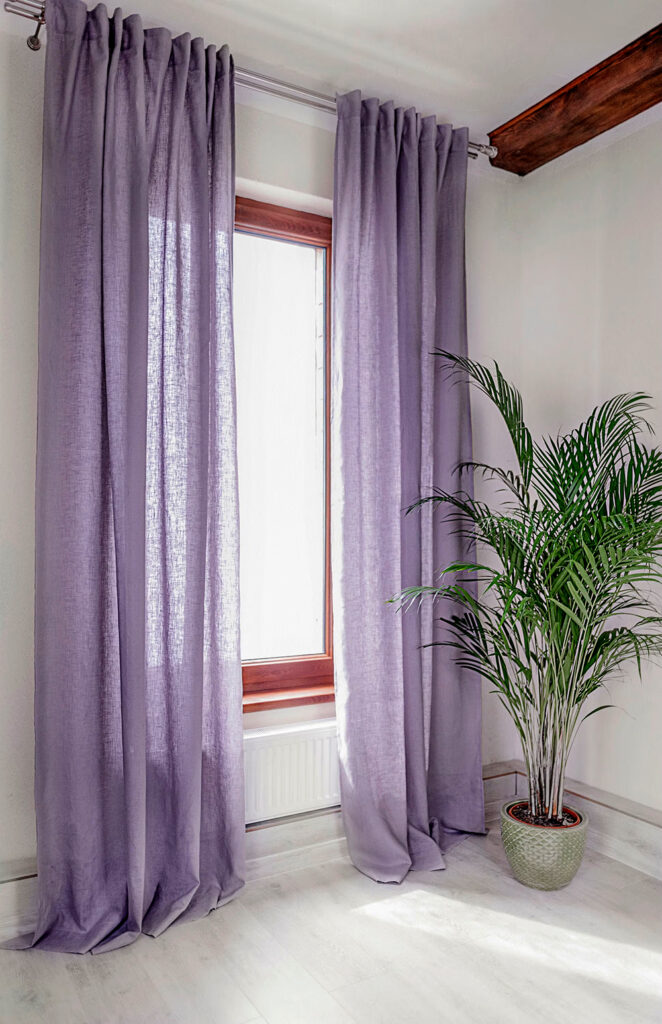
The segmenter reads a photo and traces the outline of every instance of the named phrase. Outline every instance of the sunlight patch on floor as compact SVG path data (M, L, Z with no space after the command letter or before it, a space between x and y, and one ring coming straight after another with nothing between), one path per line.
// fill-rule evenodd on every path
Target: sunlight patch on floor
M584 979L614 983L633 992L662 997L662 954L644 948L526 917L474 905L440 893L417 890L385 899L357 908L354 912L385 924L431 934L454 945L466 945L469 950L481 949L504 960L504 969L510 969L517 960L528 961L537 966L546 966ZM623 971L623 963L628 963L627 972Z

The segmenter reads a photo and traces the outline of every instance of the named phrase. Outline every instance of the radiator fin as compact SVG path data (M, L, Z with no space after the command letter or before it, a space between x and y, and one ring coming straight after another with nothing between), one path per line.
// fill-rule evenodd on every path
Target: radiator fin
M340 797L337 733L335 721L323 720L316 722L251 730L244 732L246 809L246 822L251 823L339 805Z

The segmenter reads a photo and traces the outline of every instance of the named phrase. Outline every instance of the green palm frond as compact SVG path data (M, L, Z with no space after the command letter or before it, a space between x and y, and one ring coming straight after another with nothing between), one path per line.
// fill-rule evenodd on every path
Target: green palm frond
M586 701L622 668L632 663L641 671L642 661L662 655L662 619L654 599L662 581L662 451L642 442L642 434L653 432L646 417L651 398L643 392L617 395L596 408L583 423L569 433L534 441L524 420L522 397L497 366L490 367L437 349L453 375L467 379L498 408L516 452L518 473L474 460L459 464L459 474L469 469L500 483L504 499L497 509L461 490L424 495L408 509L409 513L431 502L452 528L475 538L479 549L493 553L486 561L455 562L441 569L435 583L407 589L398 599L405 606L428 598L448 603L452 611L441 619L447 635L437 643L453 648L460 666L487 679L511 717L519 733L528 770L531 810L553 821L560 820L566 762L578 728L589 717L611 705L585 710Z
M493 370L465 357L437 349L434 354L443 358L450 364L454 372L468 376L476 387L489 397L499 410L508 429L517 456L520 472L525 488L529 485L533 463L533 444L531 435L523 420L523 403L519 391L504 378L496 361Z

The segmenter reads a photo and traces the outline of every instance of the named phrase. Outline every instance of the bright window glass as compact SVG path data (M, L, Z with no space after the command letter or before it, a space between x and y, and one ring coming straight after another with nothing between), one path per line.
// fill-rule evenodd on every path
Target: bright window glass
M324 653L325 640L325 249L236 231L234 241L234 307L240 512L242 661L265 660Z

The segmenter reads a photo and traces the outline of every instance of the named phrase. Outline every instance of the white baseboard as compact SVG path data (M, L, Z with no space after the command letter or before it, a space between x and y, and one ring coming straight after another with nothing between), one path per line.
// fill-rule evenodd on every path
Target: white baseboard
M568 778L565 791L568 804L587 814L589 819L587 842L589 847L653 877L662 879L662 812ZM486 814L487 821L497 821L501 805L511 796L528 794L524 762L513 760L484 767Z
M566 791L570 804L589 815L588 843L591 848L651 876L662 879L662 812L568 779ZM247 829L247 883L302 868L326 863L346 856L346 845L341 814L336 810L328 810L263 824ZM27 860L13 865L0 875L0 941L33 929L35 920L37 893L35 861ZM501 805L510 797L526 794L526 779L523 762L515 760L484 766L486 818L489 824L497 822Z
M504 802L511 797L517 795L517 770L515 761L506 761L483 766L483 774L485 809L485 818L487 823L493 823L499 819L500 810Z
M330 718L244 730L246 823L267 822L273 825L273 820L336 807L340 801L340 790L336 719ZM258 840L253 830L248 835L247 870L249 879L280 873L306 863L322 863L344 851L344 836L330 825L330 818L316 829L309 824L284 821L281 831L271 826L266 840ZM0 863L0 941L33 928L36 903L36 859ZM341 821L337 813L334 821Z
M306 815L286 821L277 821L249 830L247 834L247 853L246 878L248 882L307 867L315 866L348 856L341 813L337 810Z
M34 930L36 919L37 895L37 880L36 874L26 878L11 879L0 884L0 942Z
M248 829L246 837L246 883L302 868L320 865L347 856L347 848L340 810L318 812L268 823ZM32 861L25 861L14 869L29 876L8 878L0 884L0 942L34 930L36 919L37 891L36 864Z

